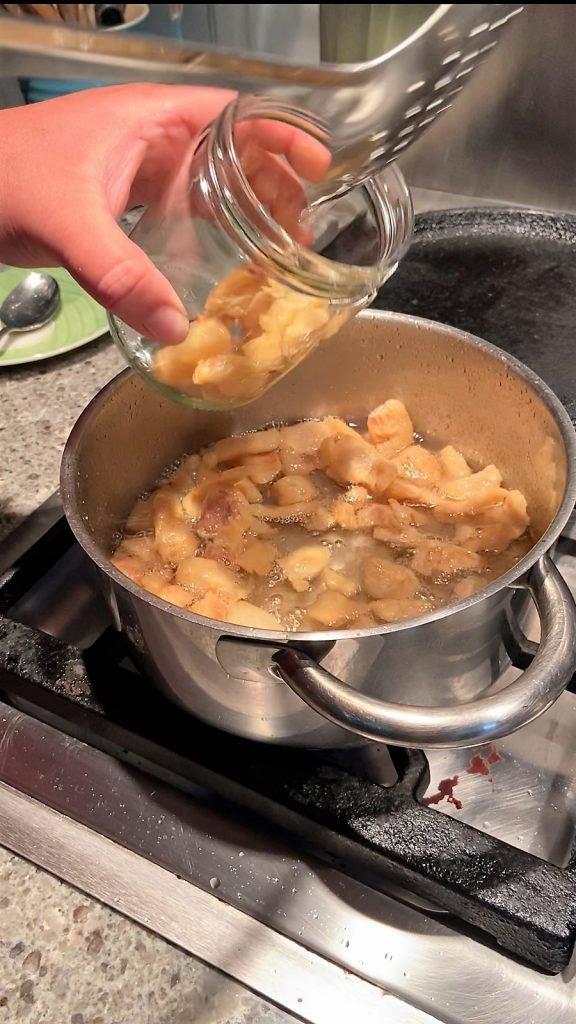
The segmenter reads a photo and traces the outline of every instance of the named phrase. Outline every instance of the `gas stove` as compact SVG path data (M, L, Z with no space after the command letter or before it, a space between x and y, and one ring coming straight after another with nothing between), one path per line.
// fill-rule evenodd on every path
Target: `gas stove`
M576 1011L576 680L543 717L497 745L468 750L414 751L368 745L344 752L309 752L255 744L215 731L171 705L136 671L122 637L113 630L89 563L74 541L55 495L0 546L0 842L193 953L311 1024L337 1024L355 1014L367 1022L388 1020L398 1024L502 1024L572 1024ZM506 271L511 310L481 302L455 310L462 325L510 348L510 318L522 295L522 267L497 240L503 266L485 260L487 270L500 284ZM423 220L422 244L412 250L426 285L420 292L405 277L382 297L382 304L423 314L431 280L430 221ZM562 352L573 321L567 308L556 363L548 350L545 375L569 408L575 396ZM576 595L576 522L573 518L556 548L556 563ZM523 636L509 637L511 663L503 683L529 663L539 636L535 620ZM544 238L548 274L573 238L558 240ZM431 287L445 321L451 321L448 293ZM491 328L490 310L505 333L500 339ZM524 361L537 365L542 353L538 346ZM471 255L465 242L462 262Z
M505 1004L507 1021L569 1023L576 1008L572 958L576 926L575 802L576 798L576 695L568 690L541 720L494 746L455 751L411 751L369 746L352 751L311 753L268 747L215 732L168 703L135 671L121 637L111 627L88 561L75 544L54 497L0 547L0 839L7 846L122 911L311 1022L337 1021L354 1011L370 1020L501 1022ZM556 563L576 592L576 525L573 521L558 545ZM518 667L529 660L536 633L531 632L513 656Z

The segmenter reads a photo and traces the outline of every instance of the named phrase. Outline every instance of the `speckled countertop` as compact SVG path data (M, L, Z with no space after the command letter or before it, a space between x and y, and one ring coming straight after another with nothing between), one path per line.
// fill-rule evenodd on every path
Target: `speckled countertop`
M0 536L6 533L56 490L63 447L71 427L90 398L123 366L122 357L113 344L108 340L90 345L71 354L24 368L0 369Z
M292 1018L243 989L239 985L138 926L0 847L0 1024L24 1021L33 1024L249 1024L287 1024ZM0 538L57 488L61 451L73 422L95 392L122 367L122 359L109 340L91 345L72 355L55 359L30 369L0 370Z

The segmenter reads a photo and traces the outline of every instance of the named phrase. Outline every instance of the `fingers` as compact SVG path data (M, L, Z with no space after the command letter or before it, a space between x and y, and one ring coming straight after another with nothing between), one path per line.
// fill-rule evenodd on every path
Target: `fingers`
M183 340L189 328L189 321L185 310L169 282L140 249L120 229L107 209L100 205L74 223L73 211L65 225L60 228L59 255L64 266L96 301L140 333L164 344L176 344Z
M230 90L207 87L145 84L140 86L129 86L111 87L112 89L131 90L131 96L142 112L143 135L152 141L158 129L167 121L178 122L187 128L192 137L218 117L225 107L236 98L236 93ZM137 92L141 93L140 99Z
M311 136L304 131L274 120L257 120L246 123L251 138L269 152L285 156L296 173L310 182L321 181L330 166L330 152L324 144Z
M156 85L149 84L138 86L115 86L99 90L101 96L124 90L136 109L142 110L142 135L149 143L154 141L159 129L163 129L167 121L184 125L192 137L218 117L225 107L236 98L237 94L229 90L194 86ZM326 145L311 136L308 132L272 119L258 119L241 123L237 129L239 140L243 134L250 136L270 152L285 156L297 174L311 181L320 181L330 165L330 154ZM115 100L114 105L116 110L119 102Z
M252 190L257 198L269 211L274 220L294 238L300 239L299 221L306 204L305 192L299 179L287 164L274 155L265 151L251 141L242 147L241 158L242 168Z
M236 144L242 168L255 196L269 211L274 220L297 241L306 246L313 244L313 233L303 221L303 214L307 206L306 193L301 179L311 182L321 180L329 168L331 157L330 152L324 144L301 130L277 121L262 119L240 123L236 129Z
M310 244L310 232L298 223L306 204L305 195L301 179L315 183L323 178L330 164L331 156L327 147L308 132L276 120L261 118L242 122L235 126L235 139L244 171L257 197L270 211L273 217L295 238L304 244ZM156 115L149 120L147 128L147 153L131 191L141 202L157 204L158 186L180 164L183 170L188 161L176 150L190 140L190 132L197 132L218 116L235 96L229 91L207 88L147 86L156 96ZM171 135L172 144L168 146L167 120L173 128L184 128L186 139ZM159 127L163 139L159 148L157 137Z

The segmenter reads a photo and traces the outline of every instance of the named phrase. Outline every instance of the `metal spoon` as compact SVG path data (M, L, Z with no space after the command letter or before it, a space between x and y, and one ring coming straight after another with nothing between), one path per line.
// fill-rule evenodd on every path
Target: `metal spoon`
M56 280L47 274L32 272L11 291L0 306L0 321L3 326L0 329L0 343L12 332L24 332L42 327L54 317L60 302L60 289Z

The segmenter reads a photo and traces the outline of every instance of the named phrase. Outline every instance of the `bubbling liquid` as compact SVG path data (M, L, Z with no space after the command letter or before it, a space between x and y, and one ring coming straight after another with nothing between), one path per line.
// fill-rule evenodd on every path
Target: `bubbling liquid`
M272 428L223 439L201 453L190 455L168 471L150 493L136 501L113 557L114 565L142 588L170 603L203 616L246 627L286 631L369 628L419 617L477 593L512 567L531 547L529 514L523 493L505 488L499 469L492 464L475 470L454 445L433 449L415 432L408 412L402 402L392 399L375 408L364 424L353 426L335 417Z

